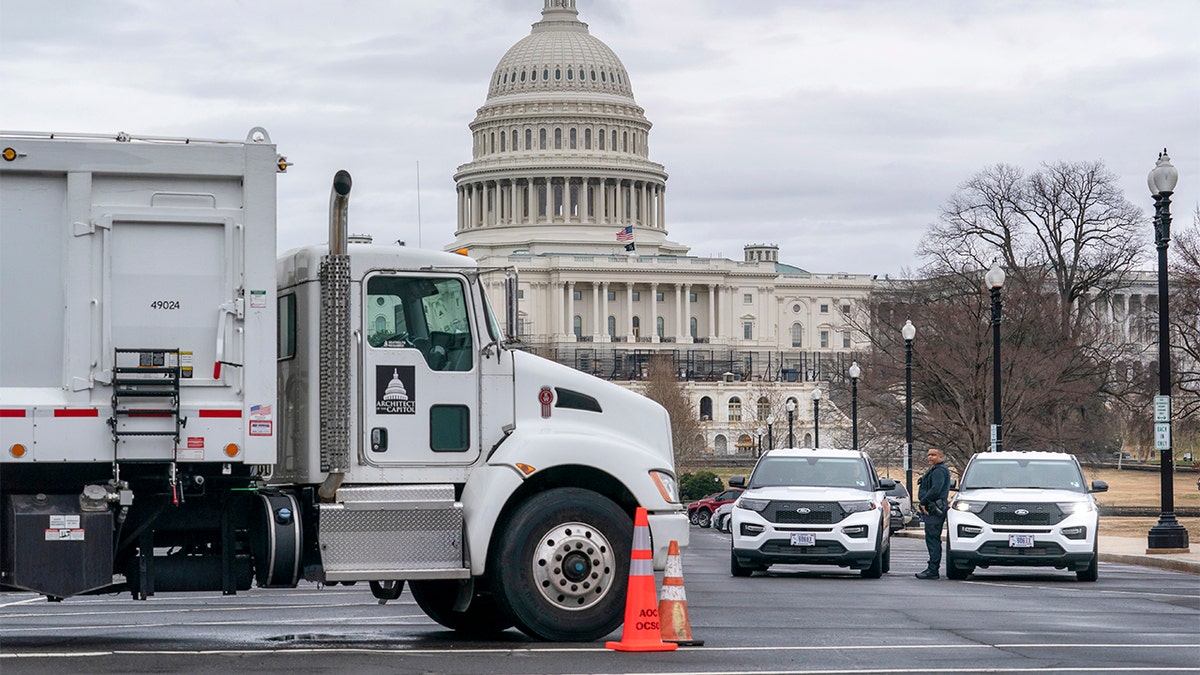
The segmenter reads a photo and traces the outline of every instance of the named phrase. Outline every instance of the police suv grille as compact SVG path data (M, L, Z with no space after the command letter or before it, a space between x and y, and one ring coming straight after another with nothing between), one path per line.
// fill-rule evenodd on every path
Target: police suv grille
M761 546L760 551L765 554L785 554L818 556L841 555L847 552L845 547L837 541L824 541L818 540L815 546L791 546L788 540L769 540Z
M1065 554L1064 549L1056 543L1050 542L1038 542L1034 547L1020 548L1011 548L1003 540L983 543L978 550L978 554L992 556L1019 557L1061 556Z
M981 519L988 523L997 525L1018 526L1024 525L1041 526L1056 524L1064 519L1065 514L1054 503L989 503L980 514Z
M772 501L763 512L764 517L770 522L784 524L829 524L841 521L846 515L842 510L839 504L835 502L810 502Z

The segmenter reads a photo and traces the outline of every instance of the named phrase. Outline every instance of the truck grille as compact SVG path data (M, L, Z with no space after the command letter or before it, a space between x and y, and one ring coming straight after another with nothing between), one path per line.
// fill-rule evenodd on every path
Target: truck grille
M770 522L784 524L831 524L841 521L846 515L842 510L839 504L835 502L808 502L772 501L763 512L765 518Z
M787 540L771 540L764 543L760 549L763 554L782 554L818 556L841 555L847 552L845 547L837 541L818 541L815 546L791 546Z
M986 522L995 525L1020 526L1024 525L1035 526L1045 526L1059 523L1064 519L1064 515L1055 503L989 503L980 514L980 518Z

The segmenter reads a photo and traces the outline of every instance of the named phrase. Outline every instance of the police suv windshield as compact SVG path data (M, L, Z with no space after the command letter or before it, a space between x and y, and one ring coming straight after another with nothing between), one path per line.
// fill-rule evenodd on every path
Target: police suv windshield
M769 456L760 460L749 481L749 488L773 486L822 487L846 487L867 490L873 489L869 470L863 459L851 457L815 457Z
M963 477L961 489L993 489L1014 488L1061 489L1087 493L1083 476L1076 462L1067 460L1020 459L982 459L976 458L969 465Z

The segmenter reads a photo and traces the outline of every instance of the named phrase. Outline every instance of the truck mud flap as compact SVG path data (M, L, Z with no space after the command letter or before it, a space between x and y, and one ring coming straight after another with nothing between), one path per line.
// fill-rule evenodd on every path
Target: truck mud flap
M339 488L335 503L318 504L319 544L325 581L468 578L470 574L464 544L462 504L456 501L453 485L355 486Z

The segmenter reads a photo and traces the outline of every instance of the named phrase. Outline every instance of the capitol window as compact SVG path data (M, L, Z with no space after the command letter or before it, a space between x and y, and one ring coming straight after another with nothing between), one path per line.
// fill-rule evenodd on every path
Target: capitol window
M579 80L582 81L585 79L585 73L584 71L581 67L578 71Z
M525 132L525 149L528 150L532 149L532 130L526 127Z
M607 82L606 75L607 74L603 71L601 71L601 81L603 82Z
M577 131L574 127L569 130L569 149L577 149Z
M592 130L589 128L585 129L584 136L584 147L588 150L592 149Z
M595 69L590 72L592 82L597 80Z
M539 128L539 137L540 149L544 150L547 149L547 134L545 128Z
M525 71L521 71L520 76L520 80L521 82L525 82L526 78L526 73Z
M601 128L598 133L598 150L605 150L605 144L606 134L605 129Z
M555 149L562 149L562 128L555 128L554 133L554 143Z
M543 69L543 74L542 78L545 82L549 80L549 70L547 69Z
M555 80L557 81L561 79L561 70L557 68L556 67L555 74Z
M573 76L573 70L572 70L568 68L567 71L567 78L569 81L573 81L574 77Z

